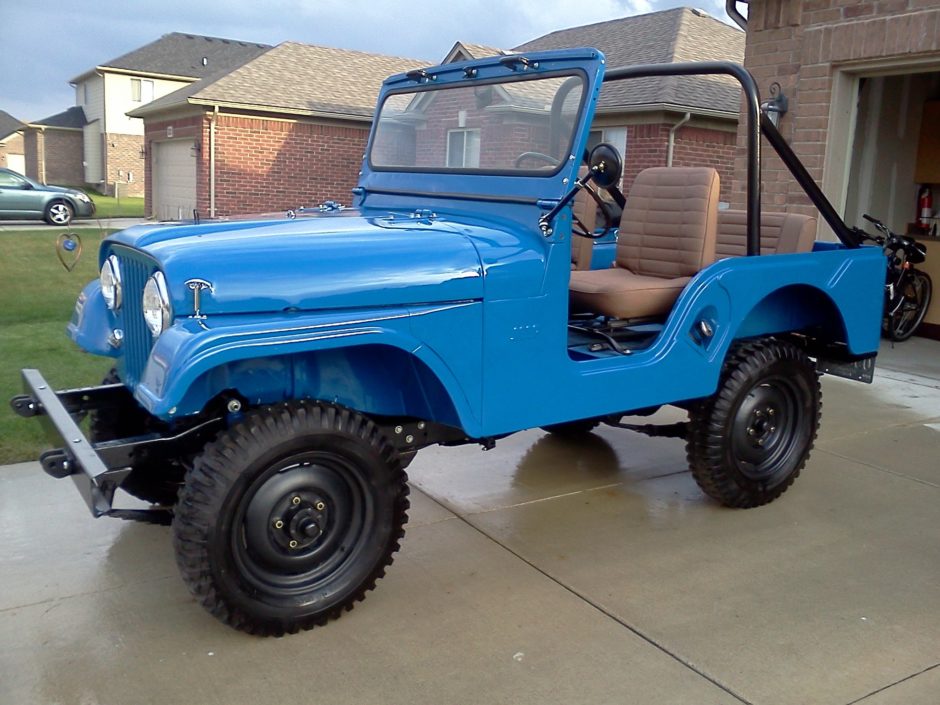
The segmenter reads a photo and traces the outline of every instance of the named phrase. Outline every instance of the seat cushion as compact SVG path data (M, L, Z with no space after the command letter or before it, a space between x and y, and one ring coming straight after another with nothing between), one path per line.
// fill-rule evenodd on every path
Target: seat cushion
M691 277L667 278L639 275L622 268L612 268L587 272L573 271L569 283L572 311L601 312L609 316L626 319L651 317L666 315Z
M667 278L692 276L714 261L720 179L717 170L707 167L654 167L640 171L631 187L621 221L616 256L617 264L637 274Z
M788 213L761 212L761 255L811 252L815 238L817 222L815 218L807 215ZM718 259L746 255L747 230L746 225L746 210L730 210L718 211L717 255Z

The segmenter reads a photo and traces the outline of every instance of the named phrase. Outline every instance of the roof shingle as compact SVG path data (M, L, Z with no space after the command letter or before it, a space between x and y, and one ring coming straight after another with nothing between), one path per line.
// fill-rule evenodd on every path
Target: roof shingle
M309 45L293 42L285 42L231 72L202 80L133 111L132 116L139 117L189 102L200 103L223 103L230 106L243 105L247 108L269 108L275 111L288 111L299 114L327 114L339 117L372 117L382 81L390 75L429 65L427 61L379 55L356 51Z
M598 48L605 54L608 68L642 64L724 60L742 63L744 56L744 32L725 24L701 11L688 8L668 10L556 31L516 47L519 52L587 46ZM739 109L739 88L733 78L717 77L673 77L634 79L605 84L598 102L598 112L608 112L650 106L672 107L678 110L698 109L737 114Z
M13 133L23 129L26 125L5 111L0 111L0 141Z
M149 74L158 74L187 77L195 79L217 74L222 70L230 70L245 63L269 49L271 45L175 32L164 35L151 43L123 55L100 64L100 68L111 68ZM73 79L73 83L88 75L88 71Z
M49 127L72 128L80 129L88 123L82 107L78 106L74 106L64 111L40 120L32 121L30 125Z

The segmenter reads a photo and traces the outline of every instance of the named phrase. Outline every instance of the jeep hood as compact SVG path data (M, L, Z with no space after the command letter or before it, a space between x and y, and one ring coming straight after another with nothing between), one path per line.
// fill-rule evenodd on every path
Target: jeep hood
M201 292L201 312L207 315L340 308L357 308L479 299L484 295L481 261L471 240L440 219L424 219L398 213L368 218L354 212L348 212L280 221L240 221L179 225L138 226L111 236L110 243L139 249L157 261L165 276L175 316L193 313L193 295L184 282L197 278L210 282L213 290Z

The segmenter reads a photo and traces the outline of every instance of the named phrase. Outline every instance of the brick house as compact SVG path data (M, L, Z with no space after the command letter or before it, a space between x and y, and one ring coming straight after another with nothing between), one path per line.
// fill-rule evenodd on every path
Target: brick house
M745 65L754 75L765 99L774 81L788 98L788 111L780 118L779 129L849 225L864 224L860 214L869 212L884 220L892 229L933 240L915 225L918 191L925 185L933 190L934 210L940 209L940 7L937 0L751 0L746 21ZM766 149L762 188L765 203L778 210L813 213L813 207L770 149ZM940 296L935 295L920 333L940 339ZM924 268L940 282L940 240L928 244L928 258ZM744 161L742 131L733 203L743 207ZM826 226L820 223L820 238L833 237ZM928 225L940 224L935 216Z
M604 85L600 96L592 130L591 142L607 141L618 147L624 155L623 189L626 194L638 171L651 166L715 166L721 178L721 199L728 202L732 192L740 91L735 82L720 77L672 77L664 79L637 79ZM591 45L604 52L609 68L629 65L714 60L725 60L741 63L744 56L744 33L696 9L678 8L557 31L515 47L517 51L571 48Z
M5 111L0 111L0 167L9 168L21 174L25 174L25 162L23 136L23 131L26 125Z
M268 45L181 33L169 33L144 46L94 67L71 79L70 84L75 88L76 108L84 112L82 149L75 164L83 171L81 179L70 183L86 183L112 196L117 188L124 195L142 196L144 192L143 122L126 114L131 110L186 86L204 77L228 72L269 49Z
M425 61L285 42L223 76L204 79L129 113L144 120L147 170L146 212L159 219L189 218L194 210L209 217L288 209L330 200L349 203L351 189L355 186L381 82L389 75L427 65Z
M69 185L81 185L85 181L82 167L83 141L83 129L86 123L83 111L80 107L72 107L65 111L28 124L23 131L24 163L26 175L39 182Z

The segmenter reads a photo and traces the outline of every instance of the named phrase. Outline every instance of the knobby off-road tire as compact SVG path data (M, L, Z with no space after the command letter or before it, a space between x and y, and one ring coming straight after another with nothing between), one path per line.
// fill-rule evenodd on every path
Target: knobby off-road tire
M173 527L177 564L190 591L210 613L236 629L263 636L279 636L323 624L349 610L373 588L398 550L409 506L407 479L395 450L372 421L352 410L326 403L299 401L258 408L207 445L188 474L176 508Z
M149 503L169 507L175 505L185 471L179 462L147 462L137 465L125 479L119 488L131 495ZM100 442L141 435L154 430L154 419L142 409L137 407L118 410L101 410L90 413L89 437L92 443ZM112 369L102 381L103 385L121 383L117 370Z
M729 507L746 508L761 506L775 500L792 485L807 461L818 430L821 406L821 390L814 364L798 346L786 341L769 338L746 341L732 347L724 366L716 393L690 410L687 455L693 477L706 494Z

